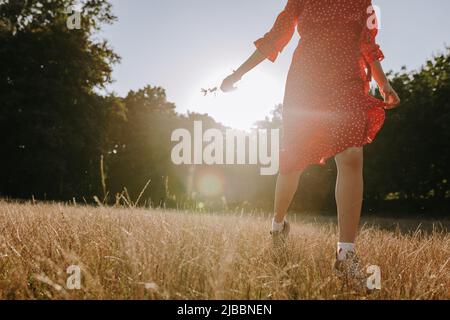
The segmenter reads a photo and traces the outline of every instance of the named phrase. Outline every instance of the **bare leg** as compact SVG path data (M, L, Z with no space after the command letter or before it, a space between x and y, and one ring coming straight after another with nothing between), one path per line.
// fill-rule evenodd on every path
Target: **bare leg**
M339 233L339 242L354 243L355 241L361 214L363 193L363 148L352 147L335 156L338 172L335 193L338 213Z
M279 223L283 222L286 215L289 207L296 192L298 185L301 172L295 172L284 175L279 174L276 185L275 198L275 217L274 215L275 222Z

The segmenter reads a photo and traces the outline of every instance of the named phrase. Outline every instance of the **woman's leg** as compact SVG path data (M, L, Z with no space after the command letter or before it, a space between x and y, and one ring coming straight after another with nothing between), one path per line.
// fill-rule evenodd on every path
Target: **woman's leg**
M280 174L277 180L275 194L275 214L274 219L276 223L282 223L287 213L289 207L296 192L298 185L301 172L294 172L284 175Z
M352 147L335 156L338 172L335 193L338 213L339 235L339 242L353 244L355 241L361 214L363 193L363 148Z

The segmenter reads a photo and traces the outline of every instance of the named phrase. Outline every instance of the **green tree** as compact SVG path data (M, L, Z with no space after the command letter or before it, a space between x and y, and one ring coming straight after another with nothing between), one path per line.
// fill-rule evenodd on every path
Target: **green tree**
M446 52L431 58L419 71L407 72L406 68L393 76L393 84L398 90L402 98L402 105L397 109L388 112L386 124L380 135L379 142L375 143L366 157L370 159L370 166L366 172L370 182L367 189L369 198L383 200L389 198L403 200L403 203L426 208L425 203L434 203L442 209L448 204L450 188L448 183L450 175L449 163L450 157L450 49Z
M78 30L69 30L66 24L68 18L67 9L76 2L71 0L50 0L46 1L12 0L0 2L0 133L3 138L1 163L0 192L11 196L28 198L32 195L59 199L96 193L98 189L98 165L106 137L104 129L111 112L120 116L121 106L114 99L101 97L96 93L111 81L112 65L119 61L119 57L110 49L107 42L92 40L103 23L112 23L115 19L111 12L111 5L106 1L91 0L82 2L82 27Z
M115 128L115 136L113 148L107 157L108 173L108 189L113 193L119 193L126 187L132 200L137 199L146 184L150 180L149 188L145 190L142 198L157 205L167 197L166 183L168 179L172 186L177 182L176 178L172 174L171 149L170 139L172 131L180 125L181 119L175 112L175 105L167 101L165 91L161 88L148 86L135 92L131 91L123 101L126 112L127 121Z

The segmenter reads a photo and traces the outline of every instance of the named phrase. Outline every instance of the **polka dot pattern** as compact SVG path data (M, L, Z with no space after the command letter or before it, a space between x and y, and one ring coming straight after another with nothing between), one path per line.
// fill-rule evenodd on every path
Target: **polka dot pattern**
M352 146L361 147L373 141L385 122L385 103L368 94L371 75L369 66L372 61L384 59L384 55L375 41L378 30L367 22L372 18L367 9L372 5L370 0L289 0L285 8L279 15L271 30L255 42L256 47L272 62L276 61L279 54L291 39L297 27L301 39L293 57L287 80L283 108L283 130L282 147L280 155L280 172L284 174L305 169L310 164L325 164L326 160Z

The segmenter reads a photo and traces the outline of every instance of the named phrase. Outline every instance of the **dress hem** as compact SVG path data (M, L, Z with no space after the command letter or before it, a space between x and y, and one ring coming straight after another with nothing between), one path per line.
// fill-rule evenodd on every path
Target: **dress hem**
M337 148L332 152L330 152L324 155L319 159L305 162L299 165L295 166L291 168L284 168L280 165L280 174L286 175L290 173L303 171L311 165L316 165L325 166L328 160L332 157L352 147L356 147L358 148L363 147L374 142L376 137L381 130L383 126L385 121L385 117L378 123L373 128L369 127L371 123L369 114L371 110L378 109L382 109L383 113L385 112L383 107L376 106L366 111L366 119L368 126L366 129L365 137L363 142L359 144L348 144L344 146ZM369 130L374 128L376 130Z

